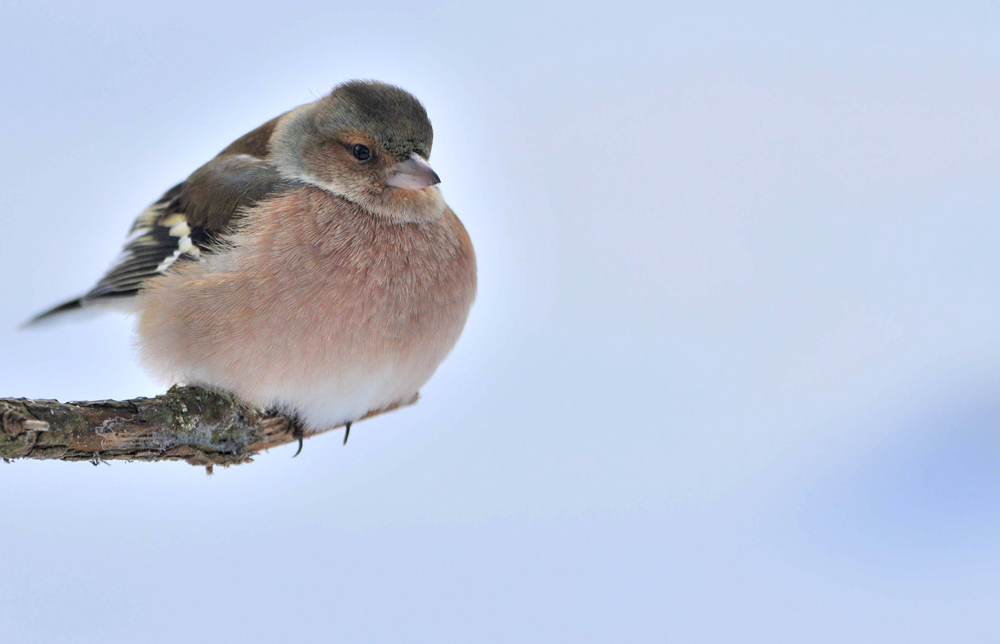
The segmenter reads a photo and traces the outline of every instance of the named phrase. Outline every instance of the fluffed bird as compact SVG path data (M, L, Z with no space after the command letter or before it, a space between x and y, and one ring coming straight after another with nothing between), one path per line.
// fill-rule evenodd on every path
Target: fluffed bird
M437 173L428 165L434 133L423 105L406 90L376 81L352 81L337 86L329 95L280 115L241 137L157 200L135 220L120 258L87 294L38 315L30 324L81 308L111 306L136 314L136 342L141 361L153 375L166 382L193 384L230 393L249 404L283 411L313 431L355 421L366 414L412 398L456 344L476 295L477 274L474 250L465 228L443 199Z

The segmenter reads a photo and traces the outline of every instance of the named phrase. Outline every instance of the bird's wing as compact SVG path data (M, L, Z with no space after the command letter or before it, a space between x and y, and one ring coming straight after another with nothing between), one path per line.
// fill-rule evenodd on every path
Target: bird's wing
M194 172L183 182L170 189L135 220L121 255L111 269L79 302L83 306L109 299L134 296L146 281L164 272L177 262L194 260L216 247L221 236L232 230L244 209L290 186L265 159L251 154L227 154L223 153Z
M90 291L83 296L61 304L34 317L23 326L29 326L91 305L127 301L136 295L146 281L163 273L177 262L194 260L218 247L218 241L233 229L245 209L272 195L278 194L291 186L267 161L269 141L280 116L237 139L217 156L190 175L186 180L170 189L135 219L120 257L113 266Z

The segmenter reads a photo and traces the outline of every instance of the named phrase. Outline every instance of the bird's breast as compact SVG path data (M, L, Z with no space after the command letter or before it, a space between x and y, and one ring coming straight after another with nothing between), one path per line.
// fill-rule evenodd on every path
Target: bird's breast
M475 255L464 227L448 208L438 220L403 224L387 223L320 190L306 187L265 202L247 214L241 230L233 237L229 249L157 279L140 298L139 337L143 356L155 371L228 389L256 402L275 401L297 395L312 398L353 398L356 406L387 404L416 392L452 348L462 330L476 292Z

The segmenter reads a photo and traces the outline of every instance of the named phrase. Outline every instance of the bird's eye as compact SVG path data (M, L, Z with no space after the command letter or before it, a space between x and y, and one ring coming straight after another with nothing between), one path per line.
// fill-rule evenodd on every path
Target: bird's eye
M355 157L359 160L364 161L369 159L371 155L369 148L364 145L358 144L353 147L352 152Z

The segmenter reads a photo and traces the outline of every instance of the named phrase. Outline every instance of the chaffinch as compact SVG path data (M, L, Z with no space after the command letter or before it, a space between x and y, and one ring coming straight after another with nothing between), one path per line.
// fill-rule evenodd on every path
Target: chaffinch
M464 326L476 293L476 260L469 236L438 190L439 177L428 163L434 133L424 108L415 97L398 87L374 81L349 81L317 101L295 108L242 136L151 205L135 220L121 257L89 293L37 316L32 323L83 307L114 306L136 314L137 343L142 362L156 376L168 382L195 384L234 394L247 403L293 415L306 429L317 430L345 423L414 396L454 346Z

